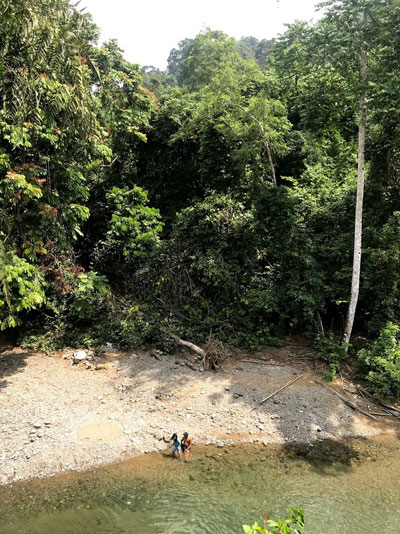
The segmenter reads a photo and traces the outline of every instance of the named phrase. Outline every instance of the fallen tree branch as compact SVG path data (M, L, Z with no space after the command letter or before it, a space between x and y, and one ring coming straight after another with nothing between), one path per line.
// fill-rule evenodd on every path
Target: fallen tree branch
M359 386L357 386L357 388L361 393L366 395L389 410L396 412L395 414L390 414L395 417L399 417L400 415L396 415L400 413L400 409L397 408L384 402L370 393Z
M181 339L172 333L170 337L179 345L182 346L191 350L203 358L205 358L207 354L205 350L190 342Z
M286 388L300 379L304 376L305 376L305 372L304 374L300 375L293 379L288 382L280 388L276 390L267 397L261 401L260 400L260 404L262 404Z
M240 361L248 363L260 363L265 365L276 366L284 366L281 364L277 363L273 363L260 359L251 360L249 359L243 359Z
M396 412L396 414L400 414L400 410L397 408L391 405L387 404L382 401L378 399L378 401L381 405L389 410ZM399 417L399 415L396 415L396 417Z

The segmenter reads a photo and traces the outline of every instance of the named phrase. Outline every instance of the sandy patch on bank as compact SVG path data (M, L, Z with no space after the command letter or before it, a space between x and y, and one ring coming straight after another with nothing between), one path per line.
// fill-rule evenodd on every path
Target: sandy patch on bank
M112 443L119 441L123 438L122 426L121 424L106 422L96 422L87 424L77 429L77 436L78 440L85 441L93 442Z

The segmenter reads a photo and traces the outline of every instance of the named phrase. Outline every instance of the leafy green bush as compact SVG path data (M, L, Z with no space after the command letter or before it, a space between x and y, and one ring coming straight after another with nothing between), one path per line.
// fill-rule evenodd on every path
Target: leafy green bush
M127 263L145 258L153 251L159 242L159 235L163 227L158 210L149 206L147 191L135 185L132 189L113 187L106 195L107 202L113 211L107 226L107 230L103 241L99 242L94 255L97 264L109 270L115 271L116 266L121 268L123 263Z
M81 319L90 319L97 315L104 310L105 305L110 292L108 285L107 278L92 271L80 274L77 279L76 284L72 292L73 298L71 306L71 314Z
M121 310L118 332L119 342L125 346L140 346L145 347L155 343L157 344L161 343L164 336L161 326L162 324L162 319L155 309L148 305L144 304L142 305L135 305Z
M121 300L113 302L107 314L99 317L93 324L90 331L93 340L91 344L98 345L104 345L107 341L123 348L144 348L156 346L166 352L170 352L174 344L169 339L169 320L167 316L161 312L157 307L144 303L139 304L127 299Z
M27 349L45 352L51 352L66 346L91 348L101 344L108 340L101 339L97 334L97 325L102 322L107 322L112 311L112 297L107 278L92 271L84 272L82 268L65 261L64 263L55 262L48 267L43 265L41 271L52 286L46 301L46 314L42 316L31 314L20 333L22 339L21 346Z
M338 340L334 338L320 336L315 339L314 347L318 350L317 358L325 362L329 365L329 370L325 374L325 379L329 381L334 381L342 363L347 357L345 346Z
M379 337L368 348L360 350L358 354L359 361L361 362L364 376L369 383L372 390L376 395L383 397L395 396L400 397L400 326L390 322L388 322L381 332Z
M64 344L56 334L54 331L46 331L48 332L41 333L31 334L24 337L21 342L20 346L24 349L33 350L31 351L49 353L62 347Z
M18 256L12 251L6 252L4 246L0 241L0 330L15 326L20 323L18 316L20 312L37 308L41 306L45 300L45 295L44 291L45 283L44 279L37 267L26 260Z
M233 344L237 345L237 346L246 348L250 350L256 350L266 346L271 346L278 347L282 345L282 341L277 337L272 335L270 330L268 327L264 327L253 332L245 331L239 331L237 339Z
M22 348L34 351L49 353L66 347L92 349L99 349L109 338L102 338L96 334L98 329L94 328L88 332L84 332L68 327L65 322L61 321L52 325L51 329L44 331L40 331L26 335L22 339L20 345Z
M242 526L245 534L258 534L256 533L265 534L306 534L303 508L300 505L297 509L293 508L289 508L289 515L283 520L274 521L267 518L264 523L264 526L262 527L256 523L251 527L247 525Z

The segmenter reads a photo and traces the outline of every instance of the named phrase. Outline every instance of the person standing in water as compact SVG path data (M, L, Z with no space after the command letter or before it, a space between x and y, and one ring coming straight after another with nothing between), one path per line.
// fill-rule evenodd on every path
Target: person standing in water
M180 443L178 437L176 433L174 433L169 440L166 440L164 437L163 439L165 443L173 443L172 455L175 456L177 456L180 460Z
M190 449L191 449L193 441L191 437L190 438L187 432L185 432L181 441L181 449L183 453L185 462L187 462L189 458Z

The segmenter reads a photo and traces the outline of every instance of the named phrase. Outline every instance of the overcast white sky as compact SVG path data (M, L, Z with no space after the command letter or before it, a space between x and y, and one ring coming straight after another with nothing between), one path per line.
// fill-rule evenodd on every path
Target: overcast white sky
M82 0L79 8L85 7L93 16L95 23L102 29L101 39L117 38L120 45L125 51L125 58L141 65L153 65L164 70L170 50L175 47L179 41L187 37L194 37L198 32L206 27L224 32L236 38L243 36L252 35L260 39L273 37L284 31L284 24L292 22L296 19L307 20L319 18L319 13L315 13L314 6L320 0L167 0Z

